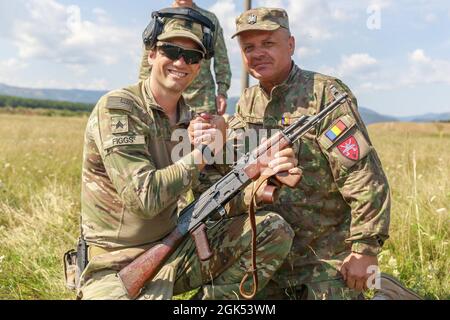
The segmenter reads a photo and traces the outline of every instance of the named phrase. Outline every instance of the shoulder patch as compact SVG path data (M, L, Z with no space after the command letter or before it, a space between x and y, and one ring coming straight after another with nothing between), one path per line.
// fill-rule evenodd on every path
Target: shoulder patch
M326 149L328 149L334 145L348 132L356 125L355 119L349 115L344 115L333 122L331 126L326 129L318 139L318 142Z
M122 115L120 116L112 116L111 119L111 132L114 134L123 133L127 133L129 130L129 125L128 116L126 115Z
M352 167L367 156L372 149L369 143L358 127L354 118L347 114L339 118L329 127L325 131L318 139L319 144L328 152L336 157L340 164L348 169Z
M354 161L358 161L360 158L360 148L358 142L355 138L356 137L352 135L338 145L337 148L342 155L349 159Z
M124 135L120 136L114 136L109 140L104 143L104 149L106 150L115 147L129 145L145 145L145 137L142 135L136 135L132 136L128 135Z
M134 104L135 103L131 100L126 98L114 96L110 97L108 97L107 100L105 107L108 109L115 110L122 110L127 112L131 112Z
M363 159L368 155L372 148L362 133L359 129L355 127L351 132L340 140L336 146L330 152L335 155L340 163L345 167L349 169Z

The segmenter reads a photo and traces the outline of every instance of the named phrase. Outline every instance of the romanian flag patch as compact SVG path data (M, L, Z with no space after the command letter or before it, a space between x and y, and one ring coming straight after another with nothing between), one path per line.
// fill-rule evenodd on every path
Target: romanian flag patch
M326 134L326 135L331 142L333 142L346 131L347 127L342 121L338 121Z

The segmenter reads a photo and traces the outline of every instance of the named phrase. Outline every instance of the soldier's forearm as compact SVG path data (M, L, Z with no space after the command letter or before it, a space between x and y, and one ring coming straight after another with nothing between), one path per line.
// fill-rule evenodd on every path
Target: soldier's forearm
M226 98L228 98L228 94L227 93L229 89L230 85L225 83L219 82L218 83L218 88L217 93L218 95L222 95Z

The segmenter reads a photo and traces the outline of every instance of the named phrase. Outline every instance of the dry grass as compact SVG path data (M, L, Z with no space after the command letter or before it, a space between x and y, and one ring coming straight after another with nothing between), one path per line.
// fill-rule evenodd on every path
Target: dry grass
M399 277L407 284L429 299L450 299L450 257L449 244L450 218L450 124L440 124L387 123L370 126L371 137L377 149L390 182L393 198L391 224L391 238L387 243L382 256L383 269Z
M80 181L83 132L87 118L73 118L9 115L1 114L0 119L0 252L0 299L72 299L74 295L63 286L61 256L66 250L73 246L77 236L80 205ZM391 228L391 236L381 257L383 269L399 277L410 286L429 299L450 299L449 277L450 255L448 246L449 238L450 187L450 124L379 124L370 127L371 136L381 158L391 185L393 200Z
M61 255L74 243L78 230L82 141L86 118L31 117L16 115L0 115L0 124L0 182L0 257L3 257L0 266L0 299L59 299L72 298L72 294L64 289L61 270Z

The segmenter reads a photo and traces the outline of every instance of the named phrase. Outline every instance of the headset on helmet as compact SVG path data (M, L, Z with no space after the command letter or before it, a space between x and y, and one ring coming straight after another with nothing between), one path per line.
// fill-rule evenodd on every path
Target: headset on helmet
M152 20L143 32L143 41L146 46L150 46L152 48L156 45L158 36L163 32L164 26L164 22L163 18L167 17L172 18L188 20L203 26L203 37L202 42L206 50L205 59L211 59L214 55L214 37L215 27L211 20L192 8L167 8L152 13Z

